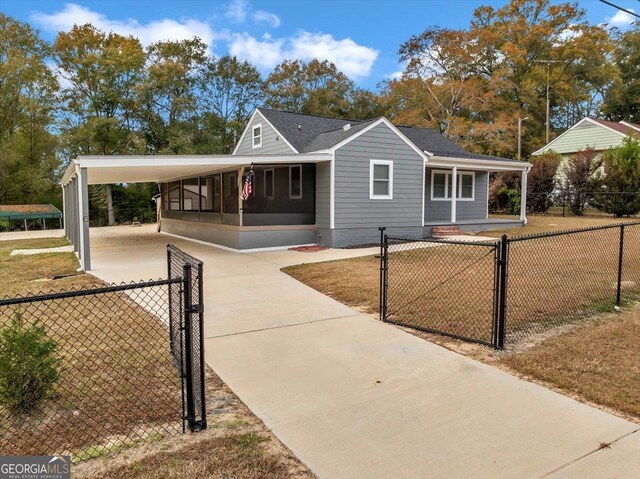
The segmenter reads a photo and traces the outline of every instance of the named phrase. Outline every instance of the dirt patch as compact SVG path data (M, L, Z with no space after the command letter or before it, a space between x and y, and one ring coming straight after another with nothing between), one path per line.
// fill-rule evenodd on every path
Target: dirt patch
M327 250L328 248L324 246L318 245L312 245L308 246L301 246L297 247L289 248L290 251L293 251L309 253L317 252Z

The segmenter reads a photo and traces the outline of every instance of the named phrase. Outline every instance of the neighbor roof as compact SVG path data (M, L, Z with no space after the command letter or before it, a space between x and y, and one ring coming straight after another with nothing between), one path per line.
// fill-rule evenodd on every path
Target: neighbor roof
M378 118L365 121L334 118L261 108L257 109L272 125L298 152L303 153L326 150L345 140L380 119ZM420 150L437 156L470 159L514 162L515 160L469 152L459 145L432 129L402 126L397 128ZM347 129L343 127L347 125L351 126Z
M589 119L604 126L608 127L621 133L625 135L629 134L630 131L636 130L640 130L640 126L629 122L617 122L605 120L598 119L589 117Z

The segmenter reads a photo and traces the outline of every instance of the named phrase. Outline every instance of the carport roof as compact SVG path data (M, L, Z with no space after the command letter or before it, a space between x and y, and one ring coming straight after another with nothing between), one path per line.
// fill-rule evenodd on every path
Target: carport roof
M80 156L71 162L63 176L61 183L66 185L75 174L77 168L87 168L87 184L101 184L155 182L165 182L192 176L203 175L254 164L259 165L268 165L310 163L330 161L332 157L330 153L309 153L311 154L269 155L146 155L106 156Z

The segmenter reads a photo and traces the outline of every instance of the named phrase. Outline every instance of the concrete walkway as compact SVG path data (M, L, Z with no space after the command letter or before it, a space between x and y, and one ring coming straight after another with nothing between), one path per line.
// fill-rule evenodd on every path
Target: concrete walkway
M51 229L49 230L39 230L25 231L3 232L0 233L0 241L19 240L31 239L46 238L55 238L64 236L64 229Z
M638 477L640 469L640 437L639 426L445 349L363 315L303 285L279 271L284 265L368 254L377 251L333 250L315 253L284 251L241 254L153 233L150 228L115 227L91 230L94 275L114 282L164 277L166 265L165 245L169 240L205 262L206 361L248 406L320 478L529 478L540 477L577 478ZM613 443L609 449L599 449L601 443Z

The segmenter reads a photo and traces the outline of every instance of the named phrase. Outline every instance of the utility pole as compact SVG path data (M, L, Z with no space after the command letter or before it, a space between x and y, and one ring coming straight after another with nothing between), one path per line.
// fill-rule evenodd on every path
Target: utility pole
M517 156L517 160L521 160L521 144L522 126L522 122L528 119L528 117L522 118L518 117L518 139Z
M559 60L534 60L534 62L539 63L546 63L547 67L546 88L546 120L545 124L546 128L546 143L548 144L550 141L550 63L566 63L565 61Z

